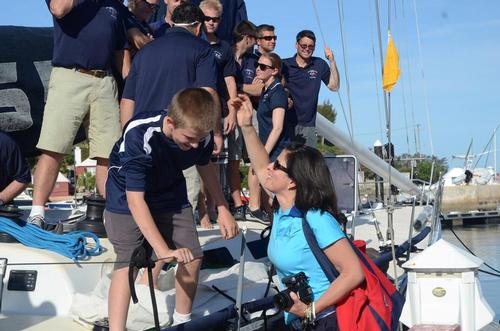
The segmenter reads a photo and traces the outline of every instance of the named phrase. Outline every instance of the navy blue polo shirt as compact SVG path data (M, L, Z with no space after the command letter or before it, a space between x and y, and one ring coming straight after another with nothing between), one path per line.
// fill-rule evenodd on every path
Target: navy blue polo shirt
M256 63L258 62L258 58L255 54L251 53L245 53L242 57L242 61L241 65L236 61L237 74L236 78L237 86L240 91L243 84L252 84L254 78L256 73Z
M72 10L66 15L60 19L53 18L54 28L54 46L52 64L57 67L92 69L104 70L111 72L114 61L114 52L123 49L126 41L126 34L123 20L120 14L119 4L114 0L90 1L79 1ZM46 0L48 7L51 0Z
M261 95L259 101L257 116L259 131L259 137L262 143L265 144L273 127L272 118L274 109L279 108L285 109L285 116L283 124L283 129L279 137L279 138L270 154L270 158L273 162L281 152L290 142L290 128L288 116L287 106L288 104L287 95L278 79L276 79Z
M6 134L0 131L0 191L2 191L14 180L15 180L21 183L31 183L31 177L30 170L22 153L15 141Z
M189 206L186 189L186 185L182 170L195 165L205 165L209 162L213 147L213 135L209 135L200 142L198 147L185 151L181 150L174 141L166 137L162 131L163 121L166 115L166 111L153 111L151 112L143 112L134 116L130 122L125 126L122 137L114 146L109 159L109 170L106 185L106 209L111 212L122 214L131 214L126 197L126 191L145 192L145 200L152 213L165 212L178 210Z
M173 27L167 31L163 37L154 40L141 49L135 57L124 88L123 98L135 101L135 113L152 109L166 109L174 95L182 89L190 87L204 87L217 88L217 67L214 54L206 41L202 40L183 28Z
M224 78L232 76L236 78L237 72L236 66L236 62L234 59L231 47L225 40L219 40L215 43L211 43L210 46L214 53L217 65L217 91L221 100L222 112L224 118L227 114L227 106L226 102L229 100L229 96Z
M220 0L223 7L223 11L220 23L218 27L217 32L218 37L227 42L231 45L233 45L233 31L236 25L237 25L244 20L248 20L247 14L246 7L244 0ZM196 6L200 6L201 0L190 0L189 2Z
M323 59L316 57L312 57L309 63L304 68L298 67L295 56L283 60L283 75L286 81L286 86L290 92L294 104L293 109L297 124L308 127L314 127L316 118L318 98L322 80L325 84L329 84L330 70L329 65Z
M153 32L153 36L154 38L158 38L164 35L165 35L166 31L172 27L169 23L166 22L164 18L161 19L150 24L150 26Z

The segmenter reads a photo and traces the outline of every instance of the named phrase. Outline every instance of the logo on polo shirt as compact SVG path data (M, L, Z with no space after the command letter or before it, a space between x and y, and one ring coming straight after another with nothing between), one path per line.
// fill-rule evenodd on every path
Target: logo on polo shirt
M309 71L308 69L308 74L310 79L315 79L317 78L319 73L318 72L317 70L311 69Z
M255 71L250 69L244 69L243 72L244 76L247 78L253 79L255 75Z
M220 60L221 58L222 60L222 53L216 50L214 52L215 57Z
M111 16L112 17L115 19L117 19L118 14L116 9L114 7L108 6L106 7L105 8Z

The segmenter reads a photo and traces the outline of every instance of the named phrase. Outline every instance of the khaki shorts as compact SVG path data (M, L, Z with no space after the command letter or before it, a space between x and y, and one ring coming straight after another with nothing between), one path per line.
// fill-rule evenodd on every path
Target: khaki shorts
M196 228L193 218L192 208L185 208L176 212L169 212L154 214L153 218L163 238L170 249L186 248L190 249L195 259L203 257L203 252L200 245ZM115 263L114 270L118 269L128 267L130 259L134 250L139 246L148 244L147 243L136 223L131 215L114 213L105 210L104 215L104 223L108 238L112 245L117 256L118 263ZM151 256L155 257L154 252Z
M41 132L37 148L61 154L67 154L71 152L74 140L77 132L83 122L86 129L89 142L89 158L108 158L114 144L121 137L121 129L119 117L119 106L117 98L117 87L114 78L110 76L99 78L70 69L54 67L51 73Z

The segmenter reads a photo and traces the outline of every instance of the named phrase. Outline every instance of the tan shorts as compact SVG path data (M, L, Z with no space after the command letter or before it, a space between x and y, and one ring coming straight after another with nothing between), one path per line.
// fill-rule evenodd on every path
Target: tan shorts
M156 225L167 245L170 249L186 248L190 249L194 258L201 258L203 255L193 217L192 209L189 207L176 212L167 212L153 215ZM104 223L107 234L117 256L118 263L115 263L114 269L127 267L132 254L136 247L143 245L147 243L136 223L131 215L113 213L105 210L104 215Z
M119 106L117 98L117 87L114 78L110 76L99 78L70 69L54 67L51 73L41 132L37 148L62 154L67 154L71 152L74 140L77 132L83 122L86 129L89 142L89 158L108 158L114 143L120 138L121 130L119 115Z

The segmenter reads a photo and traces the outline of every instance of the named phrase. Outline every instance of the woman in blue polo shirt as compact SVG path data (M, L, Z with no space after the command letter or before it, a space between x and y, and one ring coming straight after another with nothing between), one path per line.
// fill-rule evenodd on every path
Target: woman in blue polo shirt
M286 313L285 322L295 328L305 320L308 330L338 330L336 320L335 305L347 295L365 279L358 259L335 217L337 213L336 198L330 174L322 155L319 151L309 146L293 144L286 147L272 163L269 158L252 125L252 106L249 98L243 95L231 102L237 110L238 123L241 128L252 165L262 186L273 196L274 217L268 249L268 256L276 268L280 280L303 271L308 278L308 283L313 293L313 301L309 304L302 303L295 293L290 294L293 304ZM341 274L334 282L330 283L315 258L304 236L302 226L302 216L308 222L319 245L331 262Z

